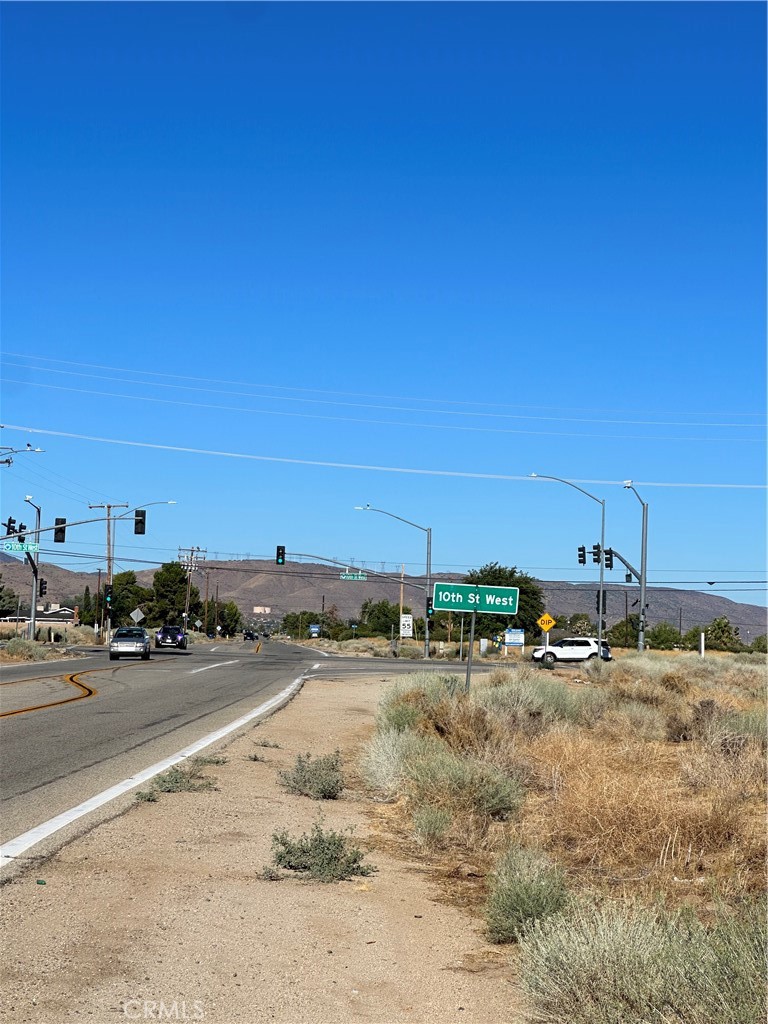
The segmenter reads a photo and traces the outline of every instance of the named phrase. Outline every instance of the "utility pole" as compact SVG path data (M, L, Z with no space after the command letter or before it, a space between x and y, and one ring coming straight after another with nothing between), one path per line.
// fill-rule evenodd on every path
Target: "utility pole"
M33 574L31 594L30 623L29 639L34 641L36 634L36 616L38 592L39 560L39 541L41 521L41 508L32 501L32 495L27 495L24 500L36 510L36 525L35 534L36 550L32 556L26 551L26 556L31 565Z
M195 569L198 560L205 560L207 553L207 549L204 550L199 547L192 547L188 548L179 548L178 560L184 567L187 573L187 582L185 604L185 609L183 613L184 625L184 631L188 633L188 626L189 610L191 595L191 584L192 574Z
M112 585L113 581L113 567L114 551L112 539L112 510L115 508L129 508L128 503L89 504L89 509L105 509L107 513L106 522L106 545L107 571L106 585ZM106 642L109 643L111 631L111 608L106 608Z

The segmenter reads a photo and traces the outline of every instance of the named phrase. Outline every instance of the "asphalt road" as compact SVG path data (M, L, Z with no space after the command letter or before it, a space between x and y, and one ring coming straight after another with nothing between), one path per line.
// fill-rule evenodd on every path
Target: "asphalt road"
M463 674L465 667L441 662L417 662L395 659L327 657L319 651L277 642L212 644L194 644L185 651L169 649L153 650L150 662L127 658L113 663L102 649L85 649L82 658L51 662L5 666L0 671L0 843L4 843L95 796L243 716L289 686L297 677L334 678L346 675L391 676L423 669ZM31 858L48 855L78 834L117 813L136 797L132 792L113 801L32 848Z

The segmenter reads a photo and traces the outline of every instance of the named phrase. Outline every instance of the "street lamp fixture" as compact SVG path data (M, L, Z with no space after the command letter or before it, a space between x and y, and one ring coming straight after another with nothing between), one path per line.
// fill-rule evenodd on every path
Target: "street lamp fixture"
M648 515L648 503L644 502L634 486L632 480L626 480L624 484L624 488L632 491L640 502L642 507L641 561L640 574L640 609L638 629L638 651L643 652L645 647L646 605L647 573L647 537Z
M424 657L427 661L430 657L429 638L429 616L427 612L427 606L431 597L431 551L432 529L413 522L390 512L372 507L369 503L364 506L355 506L353 510L371 511L383 514L420 530L426 534L426 594L424 619L425 623L425 634Z
M571 481L554 476L534 473L529 473L531 478L556 481L571 487L593 500L601 506L600 570L599 579L598 614L598 645L600 658L602 658L603 612L604 590L605 546L605 499L600 499Z

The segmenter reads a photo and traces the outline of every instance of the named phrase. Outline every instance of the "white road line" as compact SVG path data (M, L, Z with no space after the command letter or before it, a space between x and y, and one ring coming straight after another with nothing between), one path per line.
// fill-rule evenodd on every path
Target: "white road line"
M250 722L258 716L278 709L283 703L287 703L300 689L305 679L303 675L298 677L285 689L264 703L233 722L201 738L189 746L95 796L41 824L0 846L0 867L4 867L30 848L76 820L136 787Z
M234 660L222 663L216 663L211 665L207 665L190 671L188 674L193 674L208 670L208 669L230 665L238 663L239 659Z

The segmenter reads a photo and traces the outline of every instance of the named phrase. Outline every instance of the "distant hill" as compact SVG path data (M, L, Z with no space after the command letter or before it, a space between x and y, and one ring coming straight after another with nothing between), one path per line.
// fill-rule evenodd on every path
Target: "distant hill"
M313 563L289 563L282 567L265 560L239 560L235 561L208 561L201 564L208 576L209 598L214 599L217 585L220 601L234 600L245 616L252 617L254 608L270 607L272 617L280 617L287 612L321 609L323 601L326 611L334 605L342 619L356 618L365 599L386 600L396 603L400 600L400 581L378 578L368 569L368 581L344 581L339 578L340 569ZM743 638L753 637L766 632L766 608L756 605L735 602L717 595L688 590L648 587L649 626L663 620L679 627L682 618L683 632L723 616L740 629ZM541 582L547 611L554 615L571 615L580 611L595 616L596 583L547 582ZM48 583L47 601L68 604L89 585L92 595L98 588L98 573L75 572L41 561L39 570ZM26 562L0 552L0 572L3 582L28 601L31 584L31 572ZM631 613L638 611L633 606L639 595L639 587L608 584L606 621L610 625L625 618L625 607ZM419 613L422 607L423 593L408 584L424 580L405 576L404 603ZM135 574L143 586L151 586L155 569L144 569ZM203 598L205 594L205 577L198 571L193 579ZM461 576L454 574L436 574L435 580L460 580Z

